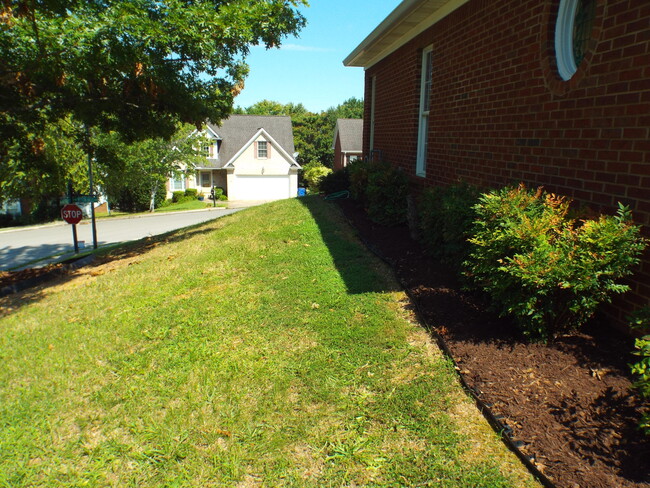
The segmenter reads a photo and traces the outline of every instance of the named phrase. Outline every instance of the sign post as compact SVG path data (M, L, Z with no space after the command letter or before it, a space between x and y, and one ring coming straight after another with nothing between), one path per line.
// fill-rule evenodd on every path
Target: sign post
M78 242L76 229L76 225L81 221L83 214L81 210L77 205L73 204L67 204L62 208L61 213L63 220L72 225L74 247L75 253L79 252Z

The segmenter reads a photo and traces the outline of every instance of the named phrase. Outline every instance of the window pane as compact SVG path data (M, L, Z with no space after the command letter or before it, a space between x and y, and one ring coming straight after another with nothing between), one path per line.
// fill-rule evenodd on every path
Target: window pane
M575 22L573 28L573 50L576 66L580 64L586 53L591 35L596 9L596 5L595 0L579 0L576 11Z
M266 158L267 156L267 142L265 141L259 141L258 144L258 158Z
M184 183L185 183L183 178L178 179L174 178L172 181L172 189L175 191L184 190Z
M429 111L430 107L430 95L432 83L432 51L428 51L425 56L424 91L424 104L423 111Z
M201 186L204 187L210 187L211 185L211 177L210 173L204 172L202 173L201 174Z

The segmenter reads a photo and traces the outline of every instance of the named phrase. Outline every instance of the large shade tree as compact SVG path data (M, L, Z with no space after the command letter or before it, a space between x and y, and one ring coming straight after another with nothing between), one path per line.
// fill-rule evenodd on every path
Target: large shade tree
M109 201L126 211L141 211L147 209L152 212L165 196L165 184L170 176L185 177L193 173L195 165L207 162L204 156L198 149L206 140L202 132L187 124L180 126L172 138L151 138L126 144L116 132L100 133L95 138L98 171L103 177L102 189Z
M243 61L251 45L278 46L286 35L298 33L306 21L297 8L307 0L4 0L0 5L0 198L18 195L30 181L46 172L44 135L48 124L69 117L86 127L95 127L107 132L115 131L128 140L156 137L170 138L179 121L198 125L207 119L217 122L230 113L234 96L242 89L248 68Z

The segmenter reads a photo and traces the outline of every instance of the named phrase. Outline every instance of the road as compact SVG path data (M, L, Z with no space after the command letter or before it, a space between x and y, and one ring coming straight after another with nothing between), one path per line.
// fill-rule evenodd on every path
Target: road
M71 224L50 224L44 226L25 228L17 228L0 231L0 271L42 266L72 256L74 252ZM232 209L215 208L198 211L164 213L127 218L105 218L96 220L98 246L100 247L115 243L136 240L149 236L157 235L184 227L193 225L224 216L240 210L240 208ZM92 228L89 221L84 221L77 225L78 240L85 242L86 249L92 248Z

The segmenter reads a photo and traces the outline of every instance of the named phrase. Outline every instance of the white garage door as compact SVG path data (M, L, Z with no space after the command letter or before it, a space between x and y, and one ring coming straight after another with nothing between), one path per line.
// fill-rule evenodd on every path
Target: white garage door
M235 190L229 198L235 200L275 200L289 198L294 195L290 195L290 176L236 176L234 180L236 186Z

